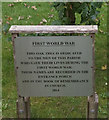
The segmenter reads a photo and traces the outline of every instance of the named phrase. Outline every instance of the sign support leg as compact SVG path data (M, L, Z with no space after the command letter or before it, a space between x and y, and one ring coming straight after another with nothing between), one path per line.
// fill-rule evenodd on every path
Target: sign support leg
M93 67L92 65L93 73L93 81L92 79L93 83L93 91L94 91L93 95L89 96L88 97L87 110L87 120L89 120L91 118L95 118L96 119L97 118L98 108L98 96L96 92L95 91L95 49L94 51L95 47L95 34L90 34L91 39L92 37L93 43Z
M18 98L16 102L17 108L17 114L18 118L30 118L30 97L23 97L19 96L18 91L18 84L16 79L17 89ZM14 53L13 51L14 60L15 68L16 75L17 77L17 73L16 68L17 70L16 65L15 54L15 50L14 46L15 48L14 43L14 39L20 35L17 33L13 33L12 36L13 49Z
M87 120L89 120L91 118L97 118L98 108L98 95L96 93L93 95L88 97L88 101L87 112Z
M17 108L17 112L18 118L30 118L30 98L28 97L20 97L19 95L17 102L16 100Z

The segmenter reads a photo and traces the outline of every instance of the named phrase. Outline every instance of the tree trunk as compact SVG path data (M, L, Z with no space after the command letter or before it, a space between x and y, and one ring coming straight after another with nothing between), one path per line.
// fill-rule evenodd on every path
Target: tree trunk
M75 12L73 12L73 4L68 2L69 3L66 3L67 8L66 11L66 15L69 19L70 22L68 23L71 25L75 25Z

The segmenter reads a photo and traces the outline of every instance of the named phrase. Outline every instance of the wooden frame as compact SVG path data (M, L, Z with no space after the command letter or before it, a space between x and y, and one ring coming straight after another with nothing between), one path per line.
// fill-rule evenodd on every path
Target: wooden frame
M98 29L97 25L69 25L71 26L67 25L66 26L62 25L64 26L56 25L55 26L49 25L51 26L47 25L42 25L44 26L40 25L40 26L29 25L23 26L25 25L13 25L9 30L9 31L12 35L13 46L13 50L14 52L12 53L15 53L14 42L14 39L19 36L19 33L89 33L91 37L93 40L93 69L95 73L95 69L94 54L94 40L95 34L98 30ZM92 96L88 96L87 111L87 119L93 118L97 118L98 104L98 96L95 91L95 84L94 79L95 81L95 76L93 73L93 91L94 91ZM17 103L17 112L18 118L30 118L30 97L21 97L18 93L18 99L16 103ZM14 60L16 66L15 58L15 54L14 55ZM15 69L16 71L16 68ZM16 74L17 76L17 73Z
M27 26L21 25L13 25L12 27L11 25L10 31L9 29L10 33L96 33L98 29L97 25L80 25L82 26L76 25L78 26L72 25L73 26L69 25L71 26L68 25L64 26L66 25L61 26L63 25L59 26L61 25L55 25L51 26L47 25L38 25L40 26L36 25L38 26L30 25L25 25Z

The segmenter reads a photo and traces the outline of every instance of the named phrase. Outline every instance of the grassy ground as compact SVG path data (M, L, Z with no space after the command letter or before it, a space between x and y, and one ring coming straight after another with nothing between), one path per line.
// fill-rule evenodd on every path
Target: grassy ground
M3 24L3 37L2 41L3 41L2 45L2 49L3 53L2 52L3 67L2 71L3 71L2 75L3 79L2 83L3 93L3 104L2 102L3 117L14 118L12 117L16 118L16 101L17 97L16 88L15 75L14 70L12 44L10 37L10 35L8 32L9 27L14 24L21 25L21 24L26 25L35 24L33 25L41 24L45 25L46 24L51 24L52 21L58 19L58 17L57 13L54 8L52 8L50 3L25 3L27 4L21 3L4 3L2 4ZM63 117L72 118L85 118L86 116L86 106L87 98L85 97L43 97L39 98L35 97L37 98L31 98L31 116L35 118L65 118ZM97 33L96 35L95 48L96 76L96 90L99 96L99 109L98 116L99 118L103 118L107 117L107 110L106 91L107 87L106 85L107 81L106 70L102 70L101 67L105 65L106 65L106 48L106 39L107 15L107 7L105 3L101 8L101 12L100 17L101 22L98 35ZM43 19L45 19L45 23L44 21ZM32 6L37 6L35 7Z

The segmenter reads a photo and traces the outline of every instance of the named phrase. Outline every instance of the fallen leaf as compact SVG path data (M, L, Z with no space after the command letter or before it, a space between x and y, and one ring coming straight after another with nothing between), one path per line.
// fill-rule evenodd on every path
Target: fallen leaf
M98 30L102 33L104 32L102 30Z
M36 6L32 6L31 8L35 10L37 10Z
M7 21L6 22L7 24L11 24Z
M27 5L25 2L24 5L25 7L30 8L30 5Z
M67 6L64 6L65 9L67 9Z
M11 20L10 21L14 19L12 17L8 17L7 20Z
M36 15L39 16L39 14Z
M27 7L30 8L30 5Z
M106 70L107 69L107 65L103 65L101 68L102 70Z
M25 3L24 2L24 6L26 7L29 6Z
M8 4L9 7L13 7L15 5L13 4Z
M54 16L54 14L52 14L47 17L49 18L53 18Z
M44 23L41 21L40 24L41 25Z
M29 19L33 17L29 15L27 18L28 19Z
M98 22L100 20L96 19L94 20Z
M18 20L23 20L24 18L24 16L20 16L19 15Z
M48 21L46 19L42 19L42 22L46 23Z

